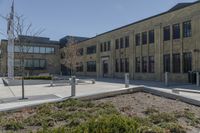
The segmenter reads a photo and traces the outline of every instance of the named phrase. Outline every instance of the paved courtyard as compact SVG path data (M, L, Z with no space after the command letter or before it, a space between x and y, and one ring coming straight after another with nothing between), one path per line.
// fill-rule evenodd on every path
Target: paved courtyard
M4 86L2 82L2 80L0 80L0 111L3 110L16 107L21 107L29 105L35 105L47 102L49 102L57 100L61 100L62 98L69 97L71 94L71 86L66 84L57 84L51 88L50 84L34 85L26 85L25 88L25 96L29 98L28 100L22 101L18 100L21 96L21 86ZM76 86L76 96L82 96L95 94L102 93L119 90L125 89L124 80L120 79L98 79L95 84L87 83L83 83ZM171 89L185 89L196 90L200 90L200 87L194 86L196 85L186 84L180 84L174 83L169 85L171 86L167 87L166 87L163 82L140 81L139 81L130 81L130 87L134 88L135 87L143 86L152 89L174 94ZM176 94L174 95L179 95L200 101L200 94L184 92L179 93L181 94Z

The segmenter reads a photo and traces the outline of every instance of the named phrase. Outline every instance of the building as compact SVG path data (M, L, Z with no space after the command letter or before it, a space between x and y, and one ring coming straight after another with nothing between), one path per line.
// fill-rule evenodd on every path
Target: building
M60 46L58 41L52 41L48 38L42 37L22 36L19 36L20 39L23 44L24 45L18 45L20 44L16 41L15 40L14 55L14 67L15 75L21 75L20 68L21 59L24 57L25 70L25 74L28 75L37 75L42 73L59 74L60 72L60 52L59 50ZM1 75L6 75L7 73L7 47L8 41L6 40L2 40L1 43L0 47L1 51L0 58L0 71ZM22 57L21 51L24 51L24 56Z
M80 50L84 53L77 58L77 63L82 65L77 66L77 74L80 75L101 77L122 78L124 77L124 73L129 73L131 79L142 80L164 81L164 72L169 72L169 81L178 82L188 82L188 71L200 71L200 1L192 3L182 3L178 4L169 10L165 12L133 23L107 32L77 43Z

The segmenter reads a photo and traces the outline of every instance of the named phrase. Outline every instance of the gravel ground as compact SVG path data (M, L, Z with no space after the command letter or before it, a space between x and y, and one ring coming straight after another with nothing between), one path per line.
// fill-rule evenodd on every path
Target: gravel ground
M182 112L186 110L192 113L194 113L197 118L200 118L200 107L194 106L177 100L173 100L162 97L157 96L147 93L139 92L137 93L130 94L115 96L117 97L112 97L98 100L95 102L109 102L113 104L121 113L130 116L135 116L144 117L147 115L144 113L148 108L152 108L157 110L162 113L162 112L169 113L178 112ZM191 130L188 132L200 132L200 128L199 127L197 128L191 126L187 124L187 122L183 120L180 120L180 124Z

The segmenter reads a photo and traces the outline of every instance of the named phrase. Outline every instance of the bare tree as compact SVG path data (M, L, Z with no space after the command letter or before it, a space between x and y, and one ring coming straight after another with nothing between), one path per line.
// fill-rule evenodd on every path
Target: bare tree
M35 30L32 26L32 23L29 24L25 23L25 19L23 15L20 15L16 14L12 17L14 17L14 36L14 43L16 47L14 48L18 48L18 50L17 55L20 61L19 66L15 69L20 71L20 73L22 84L22 99L25 99L24 89L24 85L25 69L25 58L26 54L30 51L31 46L28 46L28 44L35 38L33 37L39 36L43 31L44 33L44 29ZM9 24L10 19L7 17L3 17L1 14L1 18L5 19ZM5 37L7 35L1 32L0 33L1 35L2 33ZM22 36L28 36L27 38Z
M63 57L61 61L61 65L62 63L66 68L70 70L70 74L73 75L77 74L76 73L76 68L80 65L76 62L78 62L78 56L80 55L80 51L79 50L81 49L78 49L78 45L75 40L71 37L68 41L68 44L67 42L66 47L64 47L61 54L62 54L61 56Z

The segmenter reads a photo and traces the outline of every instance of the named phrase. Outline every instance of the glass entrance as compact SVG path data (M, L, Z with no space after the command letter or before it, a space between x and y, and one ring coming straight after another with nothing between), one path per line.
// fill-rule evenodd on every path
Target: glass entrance
M105 60L103 62L103 77L106 77L108 74L108 62L109 61Z

